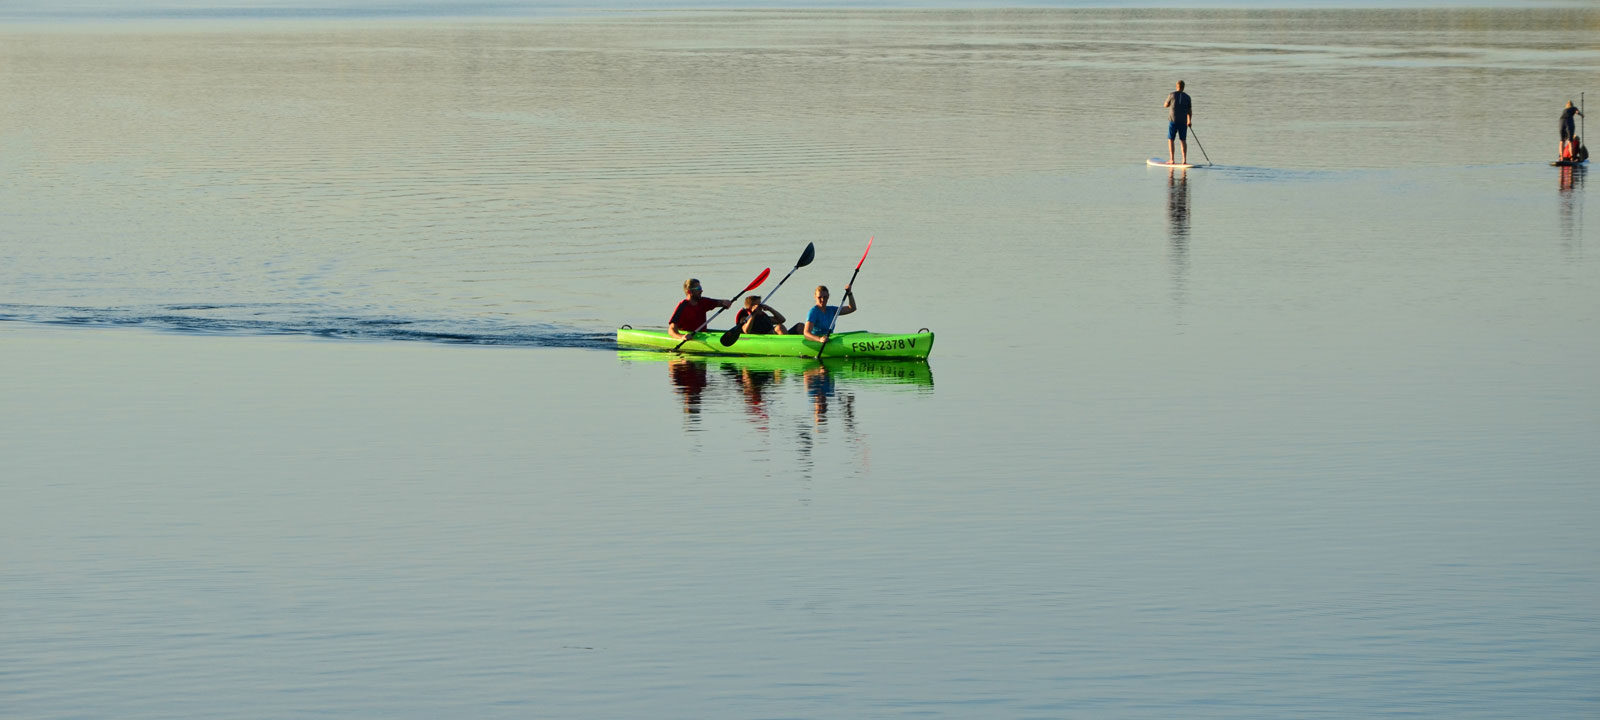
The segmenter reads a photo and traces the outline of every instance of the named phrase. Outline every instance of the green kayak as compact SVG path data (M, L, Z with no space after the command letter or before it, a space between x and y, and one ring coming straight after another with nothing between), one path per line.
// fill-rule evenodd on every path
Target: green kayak
M910 360L925 360L930 354L934 340L934 333L925 330L917 333L892 334L857 331L835 333L828 341L822 358L841 357ZM685 353L786 357L816 357L819 343L805 339L803 335L762 335L742 334L733 346L724 346L720 341L723 330L698 332L679 349ZM671 350L679 344L663 329L635 329L625 326L617 331L618 347L663 350Z

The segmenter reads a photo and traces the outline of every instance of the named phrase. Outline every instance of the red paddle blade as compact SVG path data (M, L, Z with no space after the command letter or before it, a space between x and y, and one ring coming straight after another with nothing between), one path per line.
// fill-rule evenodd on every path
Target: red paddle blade
M869 242L866 248L860 261L859 261L856 269L859 270L866 258L868 253L870 252L871 245L874 238L875 237L869 236Z
M740 294L741 295L748 293L753 289L759 286L766 280L770 273L770 267L761 272Z

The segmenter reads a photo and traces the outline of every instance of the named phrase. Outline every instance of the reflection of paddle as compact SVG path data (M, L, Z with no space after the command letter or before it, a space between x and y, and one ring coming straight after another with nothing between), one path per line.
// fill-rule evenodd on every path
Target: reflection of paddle
M797 269L809 265L814 258L814 244L809 242L796 264L774 288L760 300L763 305ZM721 337L721 343L726 348L736 343L742 333L742 326L736 322L734 326L724 333Z
M730 302L729 307L738 302L748 292L761 284L770 275L770 267L762 271L759 275ZM719 310L709 318L695 331L687 334L672 350L677 351L697 333L705 330L713 319L719 316L721 312L728 308L719 308Z
M869 236L869 241L861 259L852 275L851 279L845 287L845 295L841 297L841 303L838 311L836 311L833 320L833 327L829 328L829 333L819 347L816 359L820 360L827 343L830 338L837 330L837 326L838 318L843 309L844 301L848 299L854 282L865 259L870 250L873 238Z
M1191 125L1188 129L1189 133L1194 136L1197 146L1201 151L1204 158L1206 158L1208 165L1215 165L1209 159L1208 155L1206 154L1195 130Z

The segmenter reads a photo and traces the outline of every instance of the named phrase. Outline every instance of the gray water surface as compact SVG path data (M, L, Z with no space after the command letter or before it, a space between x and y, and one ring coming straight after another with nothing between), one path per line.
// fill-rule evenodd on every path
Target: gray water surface
M35 718L308 717L1584 717L1600 709L1595 466L1600 463L1600 266L1586 170L1553 169L1558 109L1600 75L1600 12L1568 8L835 10L640 12L505 19L27 21L0 27L0 527L0 715ZM818 253L771 301L797 318L816 284L843 285L871 236L847 329L938 332L930 363L812 365L617 352L615 327L663 325L687 276L726 297L767 266L780 278L810 241ZM1163 99L1176 79L1188 81L1208 167L1173 173L1143 163L1165 153Z

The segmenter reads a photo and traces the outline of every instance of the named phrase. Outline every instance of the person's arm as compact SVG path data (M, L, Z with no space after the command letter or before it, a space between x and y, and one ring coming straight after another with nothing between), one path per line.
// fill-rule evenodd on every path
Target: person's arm
M782 325L786 324L786 319L781 313L770 307L763 304L761 307L772 315L773 318L776 325Z
M844 296L845 304L838 310L838 315L845 315L853 313L858 309L856 300L854 296L851 288L846 286Z
M821 343L825 341L825 337L821 336L816 333L816 319L820 317L825 318L827 314L825 310L819 313L818 306L813 306L810 310L802 330L803 336L808 340Z
M1174 102L1174 98L1172 94L1169 94L1166 98L1162 106L1163 108L1167 108L1171 106Z
M685 336L683 332L678 329L678 318L683 309L685 301L681 301L675 308L667 326L667 331L670 337L676 340L682 340Z

